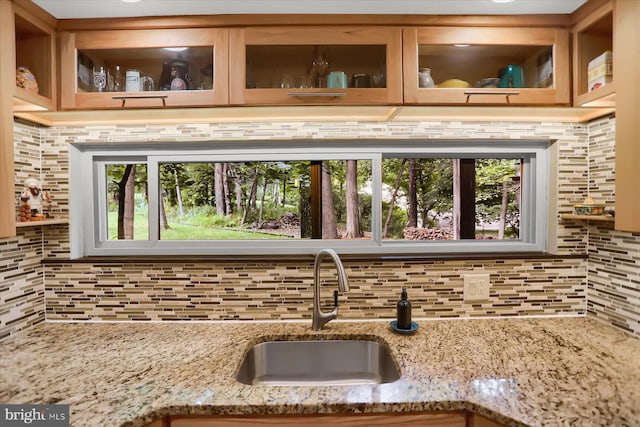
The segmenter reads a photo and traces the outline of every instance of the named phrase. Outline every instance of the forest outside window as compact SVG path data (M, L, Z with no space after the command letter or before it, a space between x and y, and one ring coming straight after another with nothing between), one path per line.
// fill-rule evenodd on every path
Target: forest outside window
M179 144L122 144L115 148L94 144L74 144L71 153L71 209L72 256L104 255L199 254L289 254L312 253L327 246L344 253L398 254L499 252L536 252L545 251L548 183L548 141L386 141L360 142L298 142Z

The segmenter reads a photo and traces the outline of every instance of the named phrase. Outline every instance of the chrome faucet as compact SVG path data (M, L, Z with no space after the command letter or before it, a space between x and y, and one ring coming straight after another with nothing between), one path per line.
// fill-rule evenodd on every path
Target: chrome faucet
M327 323L331 320L337 318L338 312L338 291L334 291L334 307L332 311L325 313L321 311L320 302L320 268L322 261L325 257L330 257L333 261L337 269L338 287L340 292L345 292L349 291L349 285L345 271L341 261L337 253L331 249L321 249L316 255L314 265L314 292L313 313L312 330L320 330Z

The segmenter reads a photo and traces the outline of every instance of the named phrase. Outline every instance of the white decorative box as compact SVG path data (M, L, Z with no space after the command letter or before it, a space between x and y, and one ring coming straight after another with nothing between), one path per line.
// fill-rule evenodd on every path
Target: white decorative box
M613 72L612 51L607 51L590 61L588 65L588 92L596 89L611 82L613 77Z

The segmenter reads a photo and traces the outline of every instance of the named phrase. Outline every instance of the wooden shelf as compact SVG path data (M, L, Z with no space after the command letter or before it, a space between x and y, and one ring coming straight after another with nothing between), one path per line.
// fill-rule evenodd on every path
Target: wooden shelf
M52 99L45 97L41 95L16 86L15 89L15 93L13 99L13 112L28 111L50 111L55 110L55 106L53 103Z
M62 224L69 224L69 218L53 219L41 221L19 222L16 222L16 228L42 226Z
M46 111L24 111L14 113L17 117L46 126L71 126L117 124L121 125L148 124L205 123L213 121L223 123L296 121L342 121L347 120L385 122L423 121L427 118L431 120L484 121L507 120L516 122L531 121L550 121L568 123L583 123L613 113L615 109L609 108L528 107L489 107L479 108L471 106L348 106L291 106L257 107L193 108L159 109L63 111L54 112Z
M560 218L564 220L592 221L613 222L614 220L614 216L609 214L601 215L589 215L567 214L560 214Z
M601 87L589 92L578 95L575 98L576 106L587 107L616 107L615 96L615 84L612 82Z

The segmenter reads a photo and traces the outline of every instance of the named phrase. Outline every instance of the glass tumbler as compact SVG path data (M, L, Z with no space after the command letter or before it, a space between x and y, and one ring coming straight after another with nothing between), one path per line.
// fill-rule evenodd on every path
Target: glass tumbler
M106 71L104 66L94 66L92 76L92 85L95 92L102 92L106 91L107 85L107 78Z

